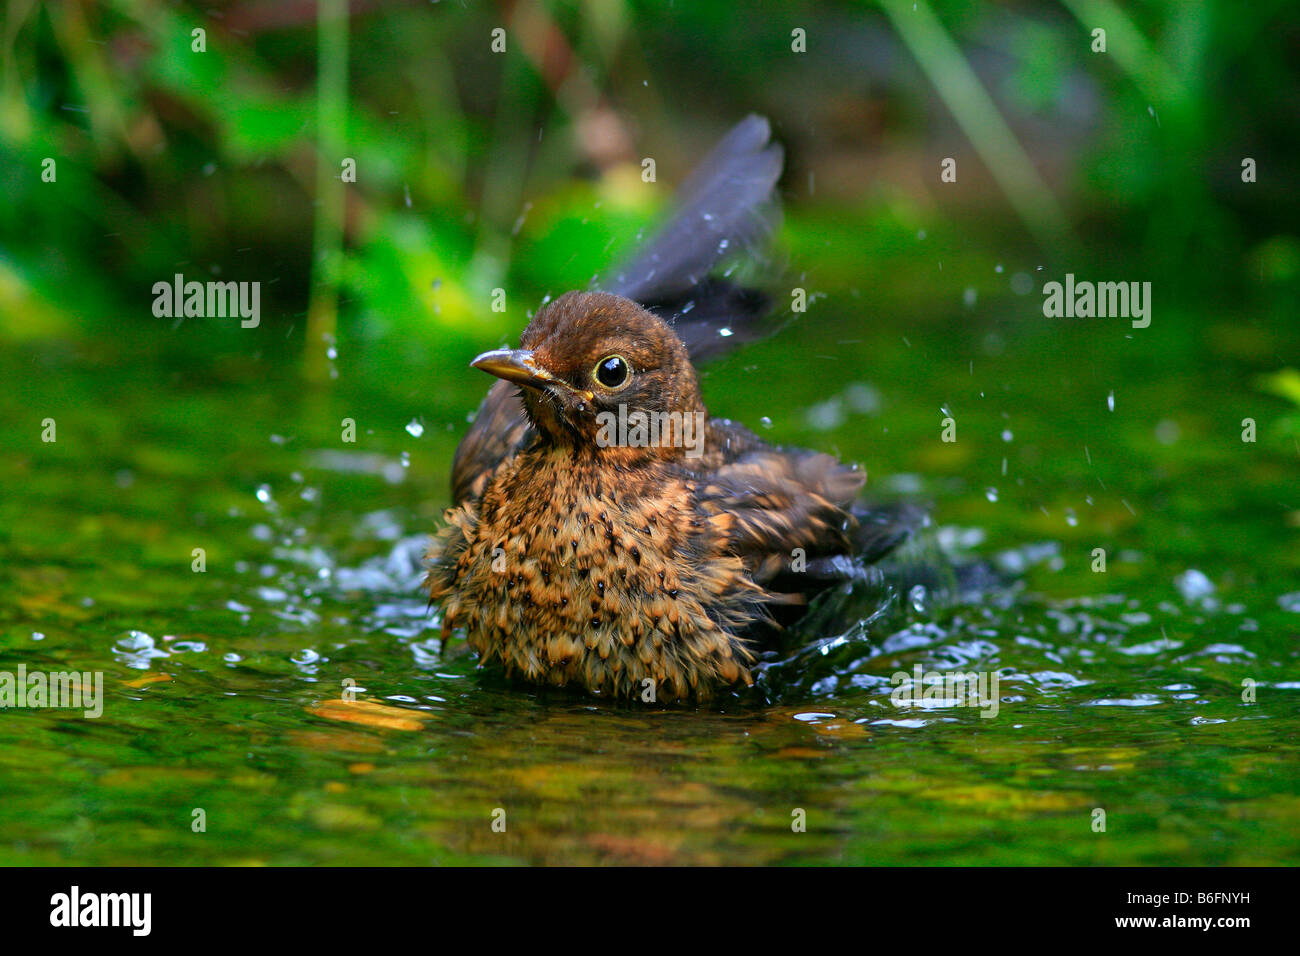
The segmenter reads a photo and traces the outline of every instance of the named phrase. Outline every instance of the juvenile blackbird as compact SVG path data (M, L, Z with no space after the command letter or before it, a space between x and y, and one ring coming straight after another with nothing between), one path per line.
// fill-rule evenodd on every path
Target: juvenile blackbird
M489 350L470 364L498 377L457 451L452 476L454 504L429 552L424 587L443 612L444 635L460 627L483 664L498 662L508 674L544 685L575 685L595 694L662 700L705 700L722 687L752 683L751 668L764 637L772 633L773 611L794 609L843 568L849 555L869 563L892 549L907 533L887 515L870 513L854 503L866 476L824 453L768 445L738 423L707 417L693 363L763 333L766 297L709 275L717 264L764 241L774 224L772 191L783 161L765 119L750 115L728 134L683 186L676 213L639 254L600 284L608 291L568 292L542 308L522 333L520 349Z

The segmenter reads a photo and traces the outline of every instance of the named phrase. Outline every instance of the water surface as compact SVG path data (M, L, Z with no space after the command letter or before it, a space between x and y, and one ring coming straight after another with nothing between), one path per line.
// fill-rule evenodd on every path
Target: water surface
M703 708L649 708L515 686L478 670L461 642L440 647L438 621L417 590L419 550L446 505L450 457L487 379L462 367L474 346L373 343L342 349L330 389L303 390L291 347L268 330L260 352L222 351L199 320L167 330L12 344L0 352L0 669L103 671L107 701L98 720L51 709L0 713L0 861L12 864L343 864L518 863L1251 864L1296 862L1299 821L1300 449L1277 431L1288 407L1254 387L1255 376L1298 354L1294 334L1259 331L1256 317L1166 312L1141 332L1114 321L1050 321L990 270L977 305L835 294L786 332L714 367L704 379L706 403L779 441L833 450L868 467L871 494L926 503L933 522L890 591L835 595L802 630L802 644L763 672L758 690ZM977 670L1000 677L996 717L971 707L894 705L890 677L919 665L927 671ZM1260 441L1241 442L1244 417L1259 420ZM57 420L57 442L39 441L44 418ZM957 442L939 440L945 416L956 421ZM341 441L343 419L357 422L357 442Z

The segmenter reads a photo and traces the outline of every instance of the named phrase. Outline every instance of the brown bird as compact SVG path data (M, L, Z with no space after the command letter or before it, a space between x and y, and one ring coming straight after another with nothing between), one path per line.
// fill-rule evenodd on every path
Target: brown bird
M431 603L442 604L444 635L461 628L482 664L499 663L507 674L540 684L581 687L594 694L660 700L705 700L722 687L751 684L755 656L773 632L774 611L795 609L845 568L847 556L874 562L907 535L888 513L871 513L854 503L866 476L824 453L770 446L740 425L707 416L693 362L762 335L767 299L709 273L732 253L751 251L769 235L776 216L771 194L783 161L765 119L750 115L717 146L683 187L677 212L641 253L602 284L610 291L569 292L541 308L521 336L521 348L486 351L471 365L498 377L455 455L452 478L454 505L428 554L425 584Z

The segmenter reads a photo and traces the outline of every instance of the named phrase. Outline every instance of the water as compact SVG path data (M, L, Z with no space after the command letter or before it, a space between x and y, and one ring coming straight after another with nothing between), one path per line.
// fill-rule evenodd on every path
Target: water
M462 367L474 345L429 349L394 343L337 349L338 379L325 394L302 389L290 353L212 354L202 329L182 326L163 341L123 333L73 345L27 344L0 350L0 588L0 669L103 671L106 700L98 720L49 709L0 713L0 863L411 864L464 862L1238 864L1295 862L1300 809L1298 450L1273 436L1242 444L1241 418L1278 419L1286 406L1251 389L1252 374L1297 344L1275 338L1244 354L1205 315L1170 316L1141 340L1124 328L999 320L999 298L986 291L963 307L918 312L875 306L872 319L826 302L795 332L746 350L705 376L705 397L713 413L742 419L774 440L833 450L868 466L870 493L928 503L933 524L902 564L822 603L783 653L764 664L757 689L702 709L641 707L513 686L478 670L460 642L442 648L437 618L417 592L419 550L446 505L450 457L487 379ZM997 675L996 716L941 695L898 705L895 674L922 671ZM1173 357L1165 375L1149 373L1152 344ZM941 442L941 406L957 420L957 441ZM57 420L57 442L39 441L44 418ZM341 440L346 418L355 419L356 443Z

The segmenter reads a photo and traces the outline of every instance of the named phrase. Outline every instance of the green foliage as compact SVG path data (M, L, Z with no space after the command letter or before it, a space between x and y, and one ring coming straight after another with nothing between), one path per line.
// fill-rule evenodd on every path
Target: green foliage
M348 20L346 100L329 108L340 128L322 138L315 81L320 51L314 6L235 5L220 19L199 6L118 0L98 5L11 4L5 11L0 118L0 248L10 306L80 317L40 328L94 327L106 320L152 323L145 289L179 269L273 282L267 320L299 341L316 263L330 257L320 225L323 183L347 196L341 267L315 279L338 288L340 335L372 338L393 329L432 341L451 331L485 340L510 334L543 296L585 283L662 210L674 184L717 132L744 112L767 112L790 149L788 219L794 233L816 222L843 233L828 258L860 258L873 248L865 233L892 208L910 207L917 227L943 228L1022 248L1072 265L1138 262L1163 293L1184 298L1262 296L1279 316L1297 304L1300 273L1294 266L1298 135L1288 107L1300 94L1288 50L1297 28L1284 3L1154 2L1135 7L1094 0L1028 7L967 2L872 4L761 3L738 32L730 4L530 3L508 18L493 5L388 6ZM993 179L973 205L947 203L937 189L936 155L961 156L963 181ZM356 183L317 179L347 158L357 163ZM491 313L487 298L495 287L509 288L509 313ZM880 155L919 173L869 175ZM660 165L656 184L639 181L640 159L650 153ZM490 51L490 30L508 28L507 52ZM1258 182L1240 182L1244 155L1258 162ZM807 32L808 53L790 51L794 26ZM1107 29L1107 53L1090 49L1095 26ZM57 160L57 183L40 180L45 158ZM195 52L195 29L206 30L206 49ZM827 224L821 202L845 215ZM319 155L335 141L345 156ZM0 329L25 323L10 312Z

